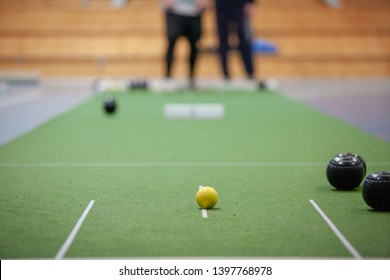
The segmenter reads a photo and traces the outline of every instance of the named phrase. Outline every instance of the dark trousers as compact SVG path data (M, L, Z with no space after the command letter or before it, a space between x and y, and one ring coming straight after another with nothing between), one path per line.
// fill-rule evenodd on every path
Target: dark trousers
M189 76L192 80L194 76L195 65L198 51L197 43L201 36L201 16L184 16L175 14L167 10L166 14L167 26L167 30L168 46L166 54L166 76L167 78L171 77L172 66L174 58L174 50L175 44L177 40L180 36L184 36L188 39L190 47L189 62Z
M244 16L243 9L237 9L237 7L230 8L228 7L216 7L216 14L217 26L219 38L219 53L221 61L223 73L226 78L230 78L230 74L228 68L228 52L230 48L229 43L229 34L234 30L236 31L238 38L239 42L238 49L240 52L248 78L253 78L254 70L252 58L252 40L251 31L248 19Z

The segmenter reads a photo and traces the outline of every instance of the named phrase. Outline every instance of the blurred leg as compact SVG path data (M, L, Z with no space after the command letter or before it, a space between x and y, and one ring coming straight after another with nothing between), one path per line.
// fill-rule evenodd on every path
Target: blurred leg
M190 80L193 80L194 76L195 68L198 52L198 48L197 44L201 36L201 20L200 16L198 17L190 17L188 20L188 30L187 37L189 41L190 46L189 63L189 76Z
M171 76L172 68L174 57L174 49L177 38L180 36L182 25L182 23L179 16L173 14L168 11L166 14L166 21L168 44L165 60L166 64L166 78L170 78Z
M168 47L166 55L166 78L170 78L171 77L172 67L174 55L174 47L176 42L176 38L169 38L168 41Z
M221 10L217 9L216 17L217 23L217 27L219 39L219 52L220 58L223 74L225 79L229 79L230 75L228 69L228 53L229 49L228 38L228 16L226 12L226 11Z
M240 13L237 13L235 17L237 25L237 32L239 40L239 49L244 65L248 78L252 79L254 74L254 70L252 52L252 35L249 20Z

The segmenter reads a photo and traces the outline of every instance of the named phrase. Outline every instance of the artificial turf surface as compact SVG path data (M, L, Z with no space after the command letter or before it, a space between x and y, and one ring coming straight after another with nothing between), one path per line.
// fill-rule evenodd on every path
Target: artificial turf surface
M313 198L343 234L364 258L390 258L390 212L374 212L362 201L361 188L351 191L336 191L331 188L325 177L326 164L337 153L350 151L362 155L367 162L368 174L380 170L388 170L390 166L390 143L372 136L358 129L277 94L265 92L224 92L210 90L206 91L163 94L145 92L115 93L119 110L112 116L104 114L102 107L103 95L98 95L69 112L0 147L0 258L54 258L91 199L96 201L64 258L87 258L163 256L301 257L352 258L351 254L342 244L309 202ZM163 106L167 103L223 103L227 114L223 120L166 120L163 116ZM220 199L215 209L208 211L208 218L204 219L194 200L198 185L212 185L218 191Z

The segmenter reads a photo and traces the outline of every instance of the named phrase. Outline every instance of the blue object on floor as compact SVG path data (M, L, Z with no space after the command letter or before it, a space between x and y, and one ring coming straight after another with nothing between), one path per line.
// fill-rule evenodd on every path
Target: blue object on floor
M272 54L276 54L277 52L277 47L274 43L260 39L256 39L252 44L252 48L254 53L261 53Z

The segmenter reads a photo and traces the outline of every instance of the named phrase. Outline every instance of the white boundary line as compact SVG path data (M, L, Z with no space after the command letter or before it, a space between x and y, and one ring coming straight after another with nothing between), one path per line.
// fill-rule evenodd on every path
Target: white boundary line
M55 257L56 260L58 260L62 259L71 245L79 230L81 226L92 207L95 201L96 200L91 200L76 224L66 240L58 252Z
M0 162L0 167L28 167L35 168L46 167L61 168L59 167L68 168L76 167L91 168L101 167L114 168L138 168L161 167L180 167L184 168L189 167L323 167L327 165L327 162L175 162L136 162L108 163L78 162L60 163L53 162L31 163L22 163ZM368 162L368 166L390 166L390 162Z
M202 217L204 218L208 218L207 210L202 208L201 211L202 209ZM199 190L203 188L203 187L204 186L200 185L198 186Z
M343 235L333 223L322 210L317 204L314 200L310 199L309 201L316 210L321 216L335 234L346 248L353 256L354 258L359 260L363 259L361 255L358 252Z

